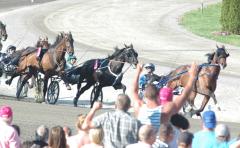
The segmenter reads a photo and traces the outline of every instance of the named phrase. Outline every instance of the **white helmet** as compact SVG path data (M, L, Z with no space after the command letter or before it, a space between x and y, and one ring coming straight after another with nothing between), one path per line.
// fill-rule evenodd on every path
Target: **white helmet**
M144 64L144 68L149 68L153 71L155 71L155 65L152 63L146 63L148 64Z

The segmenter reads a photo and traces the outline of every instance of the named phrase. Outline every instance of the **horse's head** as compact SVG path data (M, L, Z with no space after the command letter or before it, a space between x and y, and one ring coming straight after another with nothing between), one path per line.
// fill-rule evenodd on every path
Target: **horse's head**
M66 52L69 54L74 54L74 45L73 44L74 42L71 32L67 33L63 33L62 36L64 39L66 48Z
M125 47L122 49L121 50L122 52L120 53L120 57L123 61L128 63L131 64L135 65L135 67L138 63L138 54L133 47L132 43L131 45L127 46L126 44Z
M227 60L226 62L228 55L229 57L229 54L225 48L224 44L222 47L217 46L217 48L215 52L213 53L211 53L207 54L209 63L216 64L220 65L222 69L223 68L224 69L227 65Z
M39 38L36 45L37 48L40 47L44 49L49 49L50 45L48 41L48 37L39 37Z
M6 30L6 25L4 25L0 20L0 41L2 39L4 42L6 40L8 36Z

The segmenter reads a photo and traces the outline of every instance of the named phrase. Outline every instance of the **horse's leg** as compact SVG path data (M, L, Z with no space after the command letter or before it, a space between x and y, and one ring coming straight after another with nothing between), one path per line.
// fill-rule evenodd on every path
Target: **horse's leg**
M20 74L15 72L14 72L10 79L6 80L5 83L9 85L11 85L12 81L15 77L20 76Z
M96 91L93 101L91 103L91 108L92 108L95 101L97 101L98 98L101 90L102 88L103 87L99 85L95 87L97 88ZM101 99L101 101L102 101L102 100Z
M189 96L188 101L189 105L190 103L191 109L196 109L196 107L194 103L197 93L194 91L192 91Z
M197 115L200 116L200 114L204 109L208 102L210 98L210 96L208 95L204 95L204 98L202 102L201 107L197 110L193 110L193 112L192 113Z
M74 102L74 107L77 107L77 103L80 96L82 94L87 90L93 85L93 83L87 82L87 84L85 86L80 89L80 90L79 92L79 88L76 96L74 99L73 104Z
M77 106L78 98L80 97L81 83L82 85L83 79L80 77L79 81L77 85L77 93L74 99L73 98L73 103L76 108Z
M44 80L43 93L43 100L45 103L45 98L47 90L49 77L50 76L46 75L44 76Z
M30 79L32 76L31 72L30 74L29 72L23 79L22 83L20 85L19 89L17 91L16 96L18 99L20 95L23 87L27 82L29 78Z
M0 39L0 52L2 49L2 44Z
M29 88L33 88L34 85L35 87L35 82L36 76L35 75L31 77L29 84Z
M125 94L126 90L126 86L124 84L120 83L121 84L115 85L113 86L115 90L120 89L122 89L124 94Z
M214 95L214 91L211 95L211 96L213 99L214 103L218 110L219 111L221 111L220 105L219 107L215 94Z

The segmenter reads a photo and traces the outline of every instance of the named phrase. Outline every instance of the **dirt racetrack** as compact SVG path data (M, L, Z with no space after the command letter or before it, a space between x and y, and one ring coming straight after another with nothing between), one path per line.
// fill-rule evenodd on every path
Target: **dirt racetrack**
M26 0L2 0L0 3L0 19L6 23L9 36L8 40L3 42L5 49L9 44L13 44L20 48L35 44L35 42L40 35L48 35L51 42L59 31L72 31L75 41L75 49L79 59L79 63L91 58L100 57L106 57L116 45L121 46L125 43L132 43L138 52L142 62L152 62L156 63L157 67L156 73L165 74L176 67L183 64L188 64L192 61L196 61L199 63L205 62L206 58L203 55L215 48L216 42L196 36L188 32L178 25L178 21L183 13L189 10L200 7L200 0L184 0L180 1L174 0L153 0L149 1L141 0L132 0L127 2L122 0L107 0L103 2L98 0L62 0L41 4L39 3L48 1L35 0L35 5ZM80 113L87 113L88 109L80 107L75 109L70 105L71 101L75 94L76 90L69 92L65 91L64 87L61 87L60 99L67 99L66 105L57 105L53 106L44 104L38 104L29 102L15 101L10 96L10 100L0 99L0 105L8 104L14 107L14 113L15 123L19 124L22 129L22 139L28 139L32 137L34 129L40 124L45 124L50 127L54 125L70 125L73 129L76 115ZM235 122L240 122L239 114L240 94L239 90L240 86L240 66L239 62L240 56L239 51L239 47L224 45L229 49L230 55L227 68L221 72L218 81L218 85L216 93L219 104L222 107L222 111L215 111L219 120L235 123L228 123L232 130L232 135L237 135L240 130L239 124ZM0 94L15 96L15 86L7 86L1 82L0 90ZM113 102L116 95L119 91L112 93L113 89L106 89L104 92L106 102ZM131 89L131 82L134 70L129 70L123 80L127 87ZM192 127L190 128L194 131L198 130L200 126L200 121L191 119ZM218 0L206 0L205 4L218 2ZM85 94L87 95L80 97L84 100L88 100L89 93ZM201 102L201 98L199 95L197 105ZM208 104L213 105L212 99Z

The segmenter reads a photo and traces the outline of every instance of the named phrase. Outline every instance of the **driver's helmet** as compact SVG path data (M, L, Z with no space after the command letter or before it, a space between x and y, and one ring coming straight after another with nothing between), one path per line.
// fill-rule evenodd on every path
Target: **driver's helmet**
M147 69L151 69L152 72L155 71L155 65L152 63L146 63L148 64L144 64L144 68Z
M7 53L14 52L16 51L16 47L12 45L9 45L7 48Z

